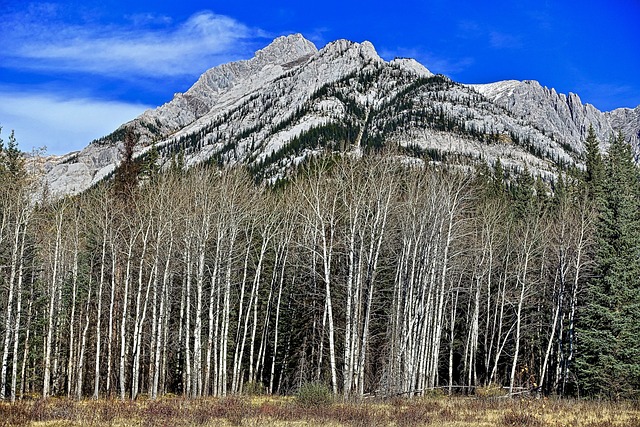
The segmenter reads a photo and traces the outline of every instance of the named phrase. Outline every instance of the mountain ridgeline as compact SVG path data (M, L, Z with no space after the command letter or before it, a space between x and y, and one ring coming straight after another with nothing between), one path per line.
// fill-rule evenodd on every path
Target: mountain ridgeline
M299 34L278 38L249 60L230 63L210 69L185 93L177 93L170 102L154 110L150 110L106 136L94 141L81 151L67 156L58 164L50 167L45 179L51 192L58 195L79 193L113 174L119 163L126 129L132 129L137 139L136 158L145 158L151 150L159 167L166 167L179 155L186 167L207 162L246 165L257 180L272 182L291 174L297 165L322 152L349 151L366 152L388 146L396 148L406 156L461 165L494 164L498 158L506 172L521 172L526 168L534 174L550 180L557 170L584 163L584 140L591 125L605 150L611 136L620 130L638 153L640 129L640 109L619 109L604 114L589 104L583 105L577 95L564 96L533 81L508 81L479 85L459 84L442 75L435 75L415 60L398 58L388 62L381 59L369 42L357 43L341 40L329 44L320 50Z

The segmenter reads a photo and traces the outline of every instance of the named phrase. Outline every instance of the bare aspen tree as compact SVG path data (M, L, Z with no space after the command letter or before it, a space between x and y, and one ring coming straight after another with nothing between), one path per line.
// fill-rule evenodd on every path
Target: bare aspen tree
M8 357L11 340L11 332L13 328L13 348L11 385L10 396L12 403L16 398L16 384L18 353L18 344L22 302L22 287L24 272L24 259L25 237L31 213L31 209L26 203L22 195L18 192L16 199L13 236L12 237L10 270L9 277L9 289L7 303L5 326L5 333L2 360L2 369L0 385L1 389L0 394L0 399L4 399L5 395L8 364ZM14 300L15 298L15 317L11 320ZM13 325L10 323L13 319Z
M109 202L108 193L105 187L100 187L97 191L96 197L93 200L94 203L90 205L95 211L95 217L92 222L96 227L97 234L101 237L100 244L100 260L98 284L98 288L96 296L97 302L95 329L94 389L92 396L94 400L99 398L101 374L100 374L102 343L102 309L103 291L105 284L108 265L107 261L109 237L113 229L113 212Z
M369 159L346 159L340 164L339 180L342 184L341 192L345 221L344 225L347 256L346 301L345 314L346 318L344 346L343 391L345 397L356 391L361 397L364 393L364 377L372 306L375 292L375 281L378 271L378 262L380 258L382 243L385 237L388 216L395 191L395 182L390 170L390 163L383 157L373 157Z
M105 387L107 395L110 396L112 389L112 383L111 378L112 374L113 360L112 356L115 314L116 290L118 268L117 267L118 254L116 250L116 239L117 233L114 232L111 236L110 240L111 256L111 281L108 328L107 341L107 364L106 385Z
M16 295L16 310L15 321L13 327L13 349L11 382L10 395L11 402L15 402L17 397L17 378L19 334L21 326L22 306L22 298L25 269L25 248L27 231L32 214L32 210L29 207L24 210L24 214L21 219L22 225L22 230L20 238L20 251L18 259L17 284ZM31 314L29 312L29 323ZM32 270L31 275L35 274Z
M13 188L13 191L4 190L2 204L2 221L0 233L7 231L9 235L10 253L7 302L6 300L5 324L0 381L0 399L4 399L7 382L8 360L11 344L12 320L15 328L19 321L21 306L21 288L23 269L24 241L27 226L31 213L31 208L28 204L26 197L27 187L18 184L17 188ZM11 398L15 401L15 390L11 394ZM13 313L14 305L16 306L15 320ZM17 359L17 354L13 352L13 359ZM17 338L17 329L14 334Z
M517 269L516 274L517 298L517 302L514 337L515 347L512 359L511 370L509 384L509 393L512 394L515 386L516 376L516 371L518 363L521 341L523 317L523 309L526 299L529 294L531 285L530 273L534 263L534 258L540 246L544 231L544 225L540 216L535 213L524 218L519 223L520 227L518 229L519 238L517 242L516 263Z
M152 336L151 354L149 365L149 394L151 398L157 398L159 391L161 371L164 366L161 362L161 356L167 344L166 336L168 295L170 282L174 242L178 212L177 207L181 201L177 183L173 177L169 176L168 178L160 178L158 185L161 189L156 193L159 198L155 199L154 210L158 216L155 242L156 246L155 251L157 264L163 262L160 290L157 285L160 280L160 274L159 270L154 276L153 303ZM161 258L164 251L164 259ZM156 305L159 298L159 306Z
M80 201L76 201L76 206L73 207L72 218L73 224L70 226L72 235L70 236L73 254L72 269L71 311L69 321L69 333L67 371L67 397L70 397L73 389L73 384L76 372L76 360L77 355L74 346L75 341L74 328L76 321L75 317L78 288L79 263L80 241Z
M397 266L393 308L395 315L392 330L393 343L387 375L390 390L410 395L423 393L425 389L434 387L437 381L441 340L443 329L446 297L450 292L451 278L449 272L451 267L452 247L461 230L461 214L465 207L466 181L463 177L444 171L416 170L408 172L406 187L404 191L405 199L399 221L401 225L400 236L402 247L400 258Z
M153 262L150 271L145 279L145 271L148 267L148 263L149 251L151 247L152 231L154 223L152 214L148 211L149 204L145 197L139 197L140 208L135 212L136 232L140 236L142 248L139 256L137 284L137 289L135 301L135 315L133 321L133 340L132 349L133 353L131 387L131 398L136 399L139 393L140 381L140 362L142 346L142 332L146 316L151 285L153 282L157 267L157 262Z
M76 399L80 400L82 398L83 380L85 356L87 345L87 336L90 324L91 324L90 317L90 306L92 294L92 289L91 278L90 276L87 293L87 299L85 309L85 313L84 326L82 331L80 347L80 351L78 352L77 365L74 369L77 369L75 391Z
M565 348L564 341L572 342L573 336L574 321L576 302L579 286L589 264L587 251L593 243L592 238L595 216L592 202L583 195L577 193L572 200L571 195L560 195L551 231L552 239L551 248L555 255L556 273L554 282L553 307L552 323L541 369L539 386L543 391L547 382L552 382L549 386L553 391L562 393L568 373L569 364L572 348ZM555 373L553 380L547 378L547 373L554 348L556 352Z
M26 386L26 370L30 347L31 329L33 309L34 285L36 275L32 270L31 279L30 292L29 294L27 316L26 329L23 347L23 351L20 380L20 399L23 399Z
M262 271L266 252L274 233L274 224L272 214L262 219L259 233L261 242L254 277L252 289L250 297L253 300L250 306L253 310L247 309L247 315L251 310L253 313L252 327L249 354L249 382L256 383L257 366L254 362L256 333L258 325L258 316L259 294L262 275ZM265 312L265 319L268 319L269 311L268 308Z
M50 393L52 368L51 361L55 320L55 316L56 301L60 286L61 253L62 249L63 221L67 206L63 202L54 210L50 232L50 236L55 242L50 241L45 243L49 249L48 253L50 257L48 262L50 270L50 276L48 282L48 293L47 332L44 345L44 372L42 394L44 398L48 397ZM45 237L50 237L47 232Z
M128 335L127 326L128 312L130 300L129 295L131 284L132 274L132 265L134 261L134 251L141 232L140 228L137 226L136 219L127 215L124 219L126 227L126 236L124 237L126 249L126 256L123 281L124 285L123 292L121 300L122 308L120 326L120 336L119 375L120 399L125 400L127 392L126 384L127 362L127 354L128 346L127 341Z
M274 272L278 272L279 276L277 279L278 283L278 293L276 303L276 311L274 325L274 333L272 355L269 379L268 393L273 395L276 389L274 384L275 380L276 360L278 355L279 335L280 317L283 288L285 283L285 274L289 253L294 231L293 227L295 223L291 212L287 212L283 206L279 205L277 210L280 216L278 224L280 231L275 237L274 242L275 251L280 264L274 262Z
M242 203L243 198L242 191L247 182L246 177L242 172L233 170L224 170L221 175L221 188L220 198L225 201L220 219L225 222L227 230L227 240L223 254L223 258L225 265L221 293L222 304L218 336L219 340L218 350L217 389L215 394L224 396L229 392L228 356L231 310L232 273L233 263L238 236L243 222Z
M338 192L329 178L328 165L318 165L317 170L307 175L308 182L306 187L297 182L298 190L306 204L308 210L302 211L302 220L313 225L317 233L319 249L313 248L312 251L318 251L318 255L322 263L321 275L325 289L325 312L328 328L329 356L331 384L334 395L338 394L335 329L332 296L332 264L334 255L336 232L338 217Z

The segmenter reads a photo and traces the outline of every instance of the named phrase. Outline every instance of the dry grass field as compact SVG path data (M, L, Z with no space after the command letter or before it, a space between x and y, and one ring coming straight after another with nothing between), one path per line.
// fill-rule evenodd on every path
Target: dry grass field
M430 426L448 427L505 426L543 427L547 426L640 427L640 408L637 402L584 401L544 399L507 399L460 397L439 397L341 403L303 404L294 398L240 397L189 399L167 397L156 400L121 401L117 400L82 401L56 399L25 401L13 404L0 403L0 426L38 426L42 427L83 426L109 427L256 426L390 426L407 427Z

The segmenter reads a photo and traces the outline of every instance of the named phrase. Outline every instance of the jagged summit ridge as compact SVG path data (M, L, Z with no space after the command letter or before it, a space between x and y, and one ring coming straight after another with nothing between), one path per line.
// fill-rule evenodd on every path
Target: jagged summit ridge
M240 96L263 85L279 75L285 70L302 62L307 59L318 51L315 45L298 34L277 38L268 46L256 52L253 58L221 65L206 71L190 89L183 94L177 93L173 100L157 109L145 112L142 119L148 123L154 125L159 121L166 125L166 129L162 129L164 134L169 134L201 117L210 111L215 105L225 101L225 95ZM233 90L236 86L240 86L239 90Z
M158 149L161 163L167 164L173 156L183 155L187 166L209 161L224 164L244 163L258 179L272 181L287 175L296 165L323 151L359 151L389 145L398 146L407 155L426 161L444 161L466 165L482 162L494 163L499 157L507 170L517 172L526 168L539 175L551 177L559 167L582 163L583 143L589 125L593 125L605 149L609 134L620 129L636 147L640 133L640 109L602 113L573 94L563 95L534 81L506 81L480 85L458 84L443 76L434 74L412 58L397 58L388 62L382 59L370 42L334 41L319 49L299 33L277 38L250 59L219 65L207 71L184 93L177 93L172 100L154 110L150 110L50 169L45 179L53 194L77 193L109 176L117 166L125 128L134 129L139 141L137 156L142 158L152 145Z
M302 34L298 33L286 36L281 36L273 40L274 41L264 48L256 51L255 58L263 61L275 63L279 62L284 63L295 60L301 57L307 56L316 53L318 50L314 43L304 38Z
M487 84L470 85L476 90L519 117L531 119L541 131L549 135L559 142L568 145L577 152L583 152L583 142L586 138L589 126L593 126L604 150L607 145L608 138L615 130L607 116L589 104L583 104L578 95L573 93L565 94L557 93L555 89L542 86L539 82L532 80L517 81L511 80Z

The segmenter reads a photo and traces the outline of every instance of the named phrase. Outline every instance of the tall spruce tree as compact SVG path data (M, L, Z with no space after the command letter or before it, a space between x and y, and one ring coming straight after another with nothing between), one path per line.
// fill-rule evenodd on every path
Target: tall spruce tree
M582 394L605 396L613 398L640 396L640 194L639 173L633 159L631 148L620 133L616 138L612 138L608 156L603 163L603 176L599 178L597 156L592 156L587 165L586 184L594 196L598 198L599 218L597 226L597 241L595 274L588 284L578 328L578 357L576 361L579 388Z
M601 197L603 174L604 173L602 156L599 147L599 142L592 125L590 125L588 131L588 135L586 139L585 146L586 157L585 161L586 169L584 175L584 179L587 190L592 198L596 199Z
M0 182L7 184L16 182L26 177L26 172L24 166L24 158L18 146L14 131L12 129L6 147L2 138L0 138ZM2 130L2 127L0 127L0 134Z
M528 167L525 166L524 170L516 179L515 184L511 188L512 192L513 210L516 219L523 219L533 214L536 207L535 188L535 180L529 171Z
M122 161L116 170L113 189L119 198L126 201L132 197L138 185L138 176L140 172L140 164L134 158L134 154L136 142L136 138L132 129L126 129L125 136L121 152Z

